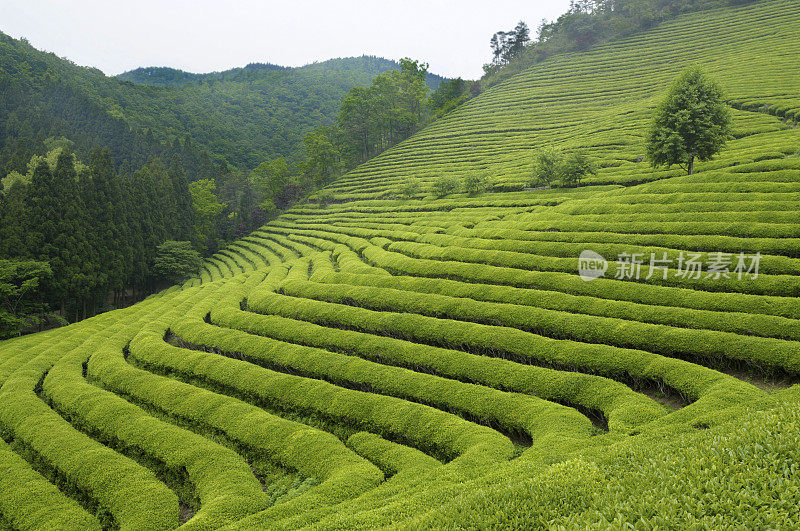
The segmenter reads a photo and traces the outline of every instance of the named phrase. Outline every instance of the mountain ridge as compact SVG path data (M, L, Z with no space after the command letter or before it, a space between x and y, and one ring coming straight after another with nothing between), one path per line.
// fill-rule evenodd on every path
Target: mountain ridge
M177 68L156 66L140 67L112 76L118 79L140 85L163 86L170 86L179 87L211 80L218 81L224 80L229 81L235 80L253 72L282 72L303 71L333 68L337 63L341 65L371 62L387 70L399 69L401 65L397 61L377 56L364 54L360 56L336 57L320 61L316 61L297 67L285 66L272 63L253 62L241 67L235 67L224 70L201 73L190 72ZM426 77L427 84L432 91L438 88L439 84L449 79L429 72Z

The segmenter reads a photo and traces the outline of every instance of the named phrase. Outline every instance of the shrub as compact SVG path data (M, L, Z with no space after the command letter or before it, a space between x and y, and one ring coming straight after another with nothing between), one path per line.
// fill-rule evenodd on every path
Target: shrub
M438 197L443 197L458 191L460 184L458 179L455 175L449 174L443 174L434 180L433 185L433 192Z
M553 148L543 148L536 151L533 158L533 178L531 184L538 187L548 186L559 177L559 168L564 155L561 152Z
M153 266L153 272L155 276L171 284L181 283L196 273L200 268L202 264L202 259L197 251L192 247L191 242L185 241L166 241L157 247L157 251Z
M579 186L583 178L589 175L595 175L597 172L595 165L586 155L581 152L576 152L570 154L563 159L560 171L561 182L564 187L574 187Z
M401 186L399 191L401 196L404 198L409 199L417 195L420 191L420 184L419 180L411 178L409 179Z
M593 175L597 173L595 165L583 152L574 152L567 155L554 148L544 148L536 151L534 155L532 185L538 187L551 186L557 181L564 187L574 187L579 186L582 179L588 175Z
M327 189L324 189L319 191L316 195L316 199L318 204L320 208L326 208L327 206L335 201L334 193Z
M477 194L486 191L489 187L489 183L487 178L484 174L478 173L468 173L463 179L463 188L466 193L473 194Z

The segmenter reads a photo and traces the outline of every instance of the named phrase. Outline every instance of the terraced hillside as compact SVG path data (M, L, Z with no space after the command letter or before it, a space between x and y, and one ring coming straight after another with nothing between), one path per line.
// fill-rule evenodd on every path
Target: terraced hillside
M543 63L484 94L330 186L337 201L326 208L298 207L208 260L199 277L125 310L111 312L69 327L0 343L0 513L3 525L16 529L41 528L200 529L233 528L490 526L643 527L797 527L800 522L800 413L800 132L794 124L800 104L800 72L796 66L800 4L772 0L687 16L627 40ZM721 155L684 177L679 170L653 171L640 159L647 121L667 82L696 61L724 86L734 110L735 137ZM525 190L532 148L547 145L589 150L604 168L580 189ZM492 192L433 199L425 188L443 172L487 174ZM605 277L587 282L578 276L578 255L589 248L611 260ZM409 178L424 182L419 198L396 200L397 188ZM703 264L728 264L728 270L686 274L687 258ZM644 259L638 278L616 258L638 252ZM651 253L668 265L650 269Z

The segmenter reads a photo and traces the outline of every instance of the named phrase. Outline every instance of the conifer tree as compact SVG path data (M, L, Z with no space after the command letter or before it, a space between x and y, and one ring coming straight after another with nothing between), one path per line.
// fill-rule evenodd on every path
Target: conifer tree
M120 186L113 164L110 153L107 149L96 148L90 156L91 185L88 189L89 193L83 197L90 221L90 241L97 254L99 275L98 280L98 297L105 297L109 290L120 291L124 284L125 257L123 251L123 231L125 223Z
M28 252L26 232L27 228L28 208L26 202L27 186L18 182L0 192L0 257L22 257L27 256Z
M171 161L168 171L174 189L175 205L175 222L174 224L175 232L169 236L175 240L184 241L189 240L193 234L194 222L194 214L187 176L181 164L181 160L178 155L174 155Z
M52 270L51 295L54 300L60 301L61 311L65 313L69 299L84 299L89 293L92 282L86 266L91 263L86 232L87 224L77 184L73 156L67 149L63 149L57 159L55 170L51 172L48 163L43 160L38 163L33 173L29 196L30 209L29 232L31 239L31 253L37 260L49 262Z

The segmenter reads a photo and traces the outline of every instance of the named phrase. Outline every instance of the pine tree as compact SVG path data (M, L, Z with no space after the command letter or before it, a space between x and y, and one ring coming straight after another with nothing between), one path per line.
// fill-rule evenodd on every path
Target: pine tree
M57 159L55 171L51 172L48 163L43 160L38 163L33 173L29 196L30 211L29 228L31 254L38 260L50 262L54 277L51 283L51 298L60 302L62 313L66 313L67 303L70 299L80 300L87 296L91 288L92 281L85 266L91 263L86 231L88 225L79 193L72 153L63 148Z
M122 199L119 181L108 149L96 148L90 156L91 182L90 194L85 195L84 201L90 221L90 241L97 254L98 270L102 273L98 278L98 297L104 298L111 289L116 292L122 289L124 284L125 268L123 248L123 231L125 227L124 213L122 209Z
M175 201L175 221L174 225L175 231L171 236L175 240L185 241L191 239L194 229L194 214L187 176L181 164L181 160L178 155L174 155L171 161L168 171L173 186Z
M28 227L28 208L26 202L27 186L21 183L14 183L0 194L0 257L22 257L27 256L28 252L26 231Z

